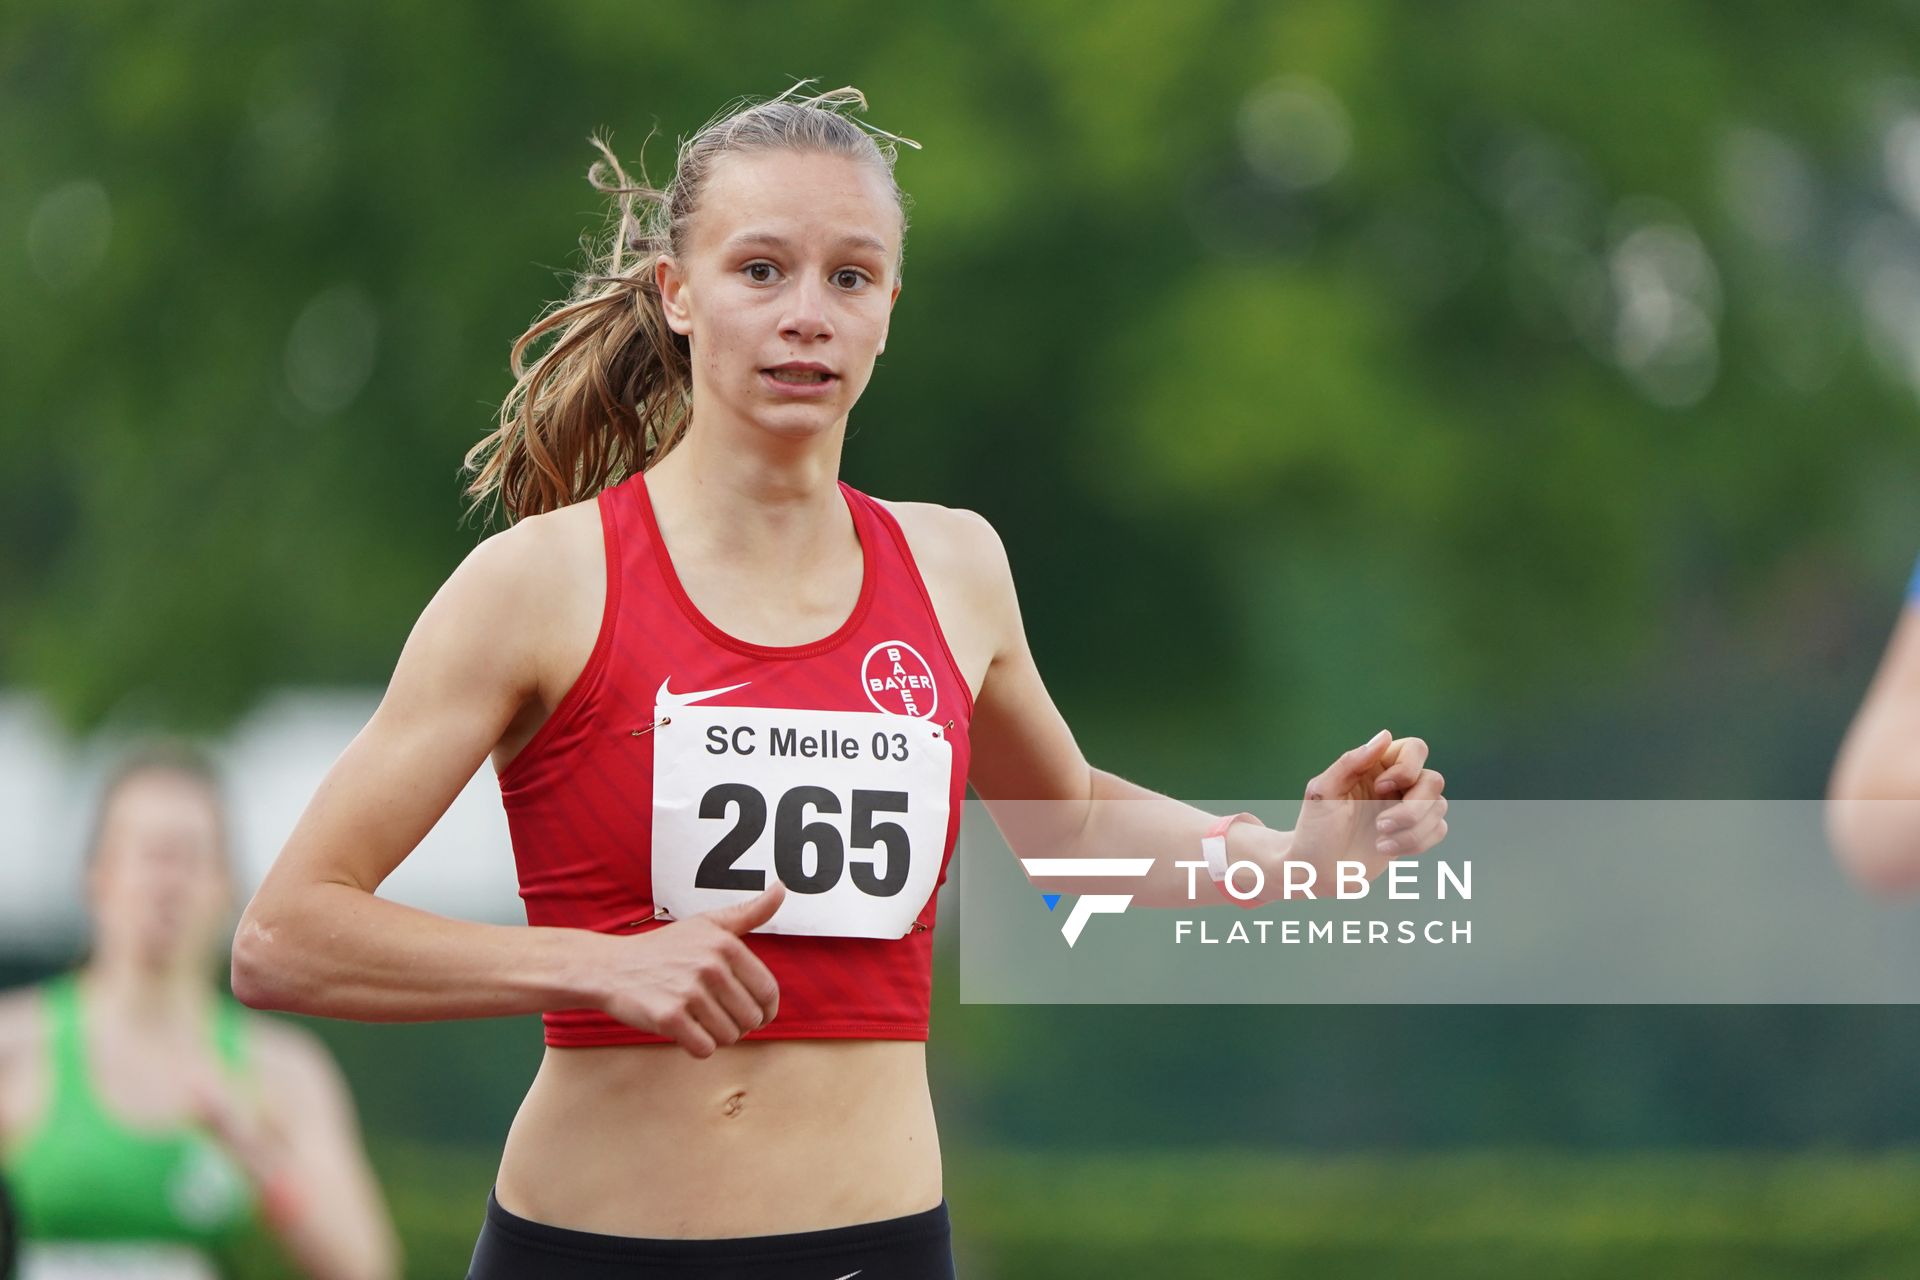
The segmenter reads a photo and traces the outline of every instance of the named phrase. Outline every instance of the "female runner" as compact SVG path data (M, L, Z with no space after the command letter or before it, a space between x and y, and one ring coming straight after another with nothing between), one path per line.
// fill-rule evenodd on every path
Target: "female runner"
M801 99L794 92L720 117L684 145L665 191L631 183L610 154L593 176L619 197L620 219L604 263L514 345L518 383L478 455L474 494L500 498L514 523L476 548L421 614L378 711L330 772L241 924L234 987L248 1003L376 1021L544 1013L548 1051L509 1135L471 1276L943 1277L954 1274L939 1151L925 1068L933 915L968 781L983 799L1052 800L1082 819L1069 853L1149 844L1191 859L1215 817L1089 767L1033 667L1004 550L989 524L971 512L871 498L837 481L848 416L872 373L898 296L906 219L890 148L837 108L865 102L853 88ZM1311 784L1332 802L1294 833L1232 824L1230 856L1264 864L1275 887L1282 859L1417 853L1443 836L1441 788L1421 742L1379 734ZM373 896L489 754L498 772L531 928L449 921ZM1360 797L1397 797L1386 835L1358 822ZM1183 896L1186 872L1158 864L1158 889ZM521 353L544 338L552 344L527 368Z
M258 1215L264 1218L305 1274L323 1280L371 1280L396 1274L396 1247L380 1196L361 1150L350 1100L326 1051L304 1030L248 1014L214 986L208 964L223 940L233 897L221 803L211 771L195 756L176 748L152 748L125 760L103 790L89 853L90 956L78 972L0 999L0 1153L24 1235L23 1280L129 1277L186 1280L215 1276L221 1247Z

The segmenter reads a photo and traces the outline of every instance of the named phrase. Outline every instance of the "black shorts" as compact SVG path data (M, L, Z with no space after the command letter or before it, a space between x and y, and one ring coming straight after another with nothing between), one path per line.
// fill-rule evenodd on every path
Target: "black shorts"
M955 1280L947 1202L918 1213L869 1223L786 1234L729 1238L653 1239L582 1232L529 1221L504 1210L490 1192L484 1222L471 1261L468 1280L641 1280L666 1276L678 1280L896 1280Z

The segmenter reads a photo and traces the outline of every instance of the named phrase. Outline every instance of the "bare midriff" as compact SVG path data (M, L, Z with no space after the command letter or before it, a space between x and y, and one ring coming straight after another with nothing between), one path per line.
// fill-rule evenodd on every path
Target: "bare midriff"
M495 1190L502 1208L523 1218L580 1231L648 1238L720 1238L791 1233L884 1220L934 1208L943 1198L939 1145L927 1082L924 1040L789 1039L741 1042L698 1060L675 1044L549 1049L509 1134Z

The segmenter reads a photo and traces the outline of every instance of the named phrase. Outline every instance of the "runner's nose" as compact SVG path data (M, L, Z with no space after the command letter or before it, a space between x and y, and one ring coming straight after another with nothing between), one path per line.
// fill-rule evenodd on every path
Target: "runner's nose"
M802 277L787 294L788 305L781 322L781 336L791 341L815 341L833 337L833 327L826 308L824 283Z

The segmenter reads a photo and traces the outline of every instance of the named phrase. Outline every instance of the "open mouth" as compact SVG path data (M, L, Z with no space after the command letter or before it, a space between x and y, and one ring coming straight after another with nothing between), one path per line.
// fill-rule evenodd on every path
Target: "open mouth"
M762 371L773 380L786 384L798 386L821 385L833 380L833 375L820 370L803 370L780 368Z

